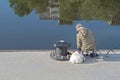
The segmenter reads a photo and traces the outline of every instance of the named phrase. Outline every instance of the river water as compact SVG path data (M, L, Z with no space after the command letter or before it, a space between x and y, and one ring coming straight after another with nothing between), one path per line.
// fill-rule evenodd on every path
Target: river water
M77 20L72 23L74 24L68 24L70 25L64 24L65 25L60 25L58 20L46 20L40 19L38 15L33 11L30 15L24 17L20 17L14 14L14 11L9 6L9 2L6 0L1 0L0 3L0 50L41 50L50 49L54 49L53 44L62 39L71 44L71 47L68 49L76 49L76 38L75 40L76 35L75 26L77 23L81 23L86 27L92 30L94 34L96 42L97 49L120 49L120 25L114 26L116 25L110 25L107 23L103 21L91 20L92 21Z

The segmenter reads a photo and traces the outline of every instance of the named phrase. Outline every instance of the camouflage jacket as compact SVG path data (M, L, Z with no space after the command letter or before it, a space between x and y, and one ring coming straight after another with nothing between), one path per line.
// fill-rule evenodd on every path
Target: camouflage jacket
M91 50L95 50L96 48L94 37L92 31L87 29L88 28L82 27L79 32L78 32L76 36L77 48L81 48L83 51Z

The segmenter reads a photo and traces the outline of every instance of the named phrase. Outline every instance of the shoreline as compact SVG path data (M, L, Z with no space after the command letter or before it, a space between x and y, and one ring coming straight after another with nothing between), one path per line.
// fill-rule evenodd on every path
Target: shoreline
M50 52L55 50L49 50L45 49L47 50L0 50L0 52ZM98 53L100 51L101 52L105 52L109 51L120 52L120 49L97 49ZM69 50L68 48L68 51L76 51L74 50Z

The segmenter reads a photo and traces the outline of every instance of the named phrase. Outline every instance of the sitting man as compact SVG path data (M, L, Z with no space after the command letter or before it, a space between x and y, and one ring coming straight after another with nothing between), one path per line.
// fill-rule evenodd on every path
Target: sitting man
M96 56L99 56L94 53L94 52L96 48L94 37L92 32L90 32L92 31L82 26L82 24L77 24L76 26L76 30L77 32L76 37L77 49L83 51L81 52L85 52L92 51L92 53L90 53L90 57L92 57L92 58ZM88 55L87 53L86 55Z

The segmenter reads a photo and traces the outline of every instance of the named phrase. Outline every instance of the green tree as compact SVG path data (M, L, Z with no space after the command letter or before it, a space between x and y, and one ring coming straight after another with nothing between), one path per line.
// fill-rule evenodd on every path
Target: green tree
M105 1L101 0L81 0L81 6L79 8L80 14L83 19L90 20L92 19L103 20L107 21L111 19L111 17L112 17L117 13L118 13L120 6L120 0L103 0Z
M40 13L46 10L46 9L48 5L48 0L9 0L10 6L11 7L14 9L15 14L16 14L22 17L23 16L29 15L34 9L36 11L36 13Z
M60 11L59 9L60 19L59 20L61 24L64 23L62 24L67 23L72 23L75 18L76 18L78 10L75 2L73 0L72 2L68 0L63 0L65 1L61 0L60 1Z
M24 16L30 14L31 10L32 12L32 8L30 8L28 4L28 0L23 0L25 1L21 0L9 0L10 4L10 5L14 10L15 14L19 15L20 16Z
M41 15L39 14L44 14L46 12L50 13L49 12L48 7L53 7L57 6L51 3L57 2L61 3L59 5L59 22L62 24L66 23L70 23L74 22L72 21L76 19L87 20L93 20L93 19L97 20L101 20L108 21L113 23L113 22L117 24L118 22L120 25L120 14L119 16L120 10L120 0L9 0L10 5L13 9L16 15L17 14L19 16L25 16L30 14L33 10L38 14Z

